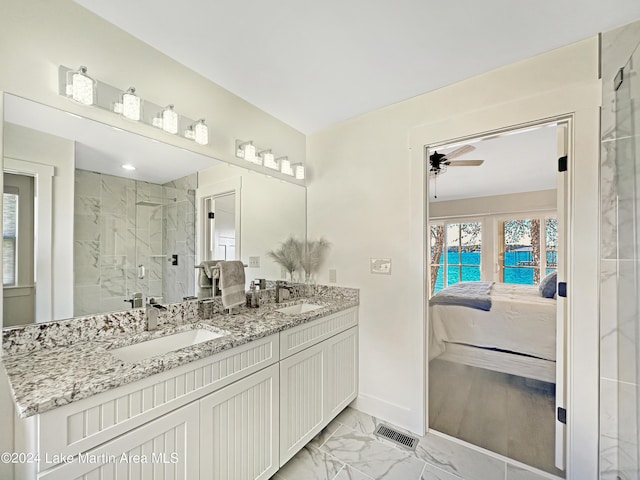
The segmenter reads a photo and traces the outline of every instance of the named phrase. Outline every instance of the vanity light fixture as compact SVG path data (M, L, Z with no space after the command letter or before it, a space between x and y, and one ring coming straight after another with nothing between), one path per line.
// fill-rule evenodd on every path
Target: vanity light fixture
M195 142L201 145L207 145L209 141L208 138L208 127L205 123L205 119L199 119L194 128L195 132Z
M301 180L305 179L305 168L303 164L300 163L292 165L295 178L299 180Z
M292 176L294 175L293 168L292 170L290 159L289 161L288 157L285 156L283 157L278 158L280 167L280 172L287 175Z
M253 144L253 141L249 141L245 142L237 141L236 157L237 156L246 160L253 163L256 163L256 148Z
M93 79L86 74L87 70L86 66L82 66L76 71L67 71L66 91L66 95L79 103L86 105L92 105L95 103L96 83Z
M258 155L262 157L262 162L264 166L278 171L279 167L277 162L275 159L275 155L273 154L271 149L261 151Z
M114 104L114 112L120 114L124 117L135 121L139 121L141 117L141 99L135 93L135 87L130 87L127 91L123 93L121 101Z
M192 140L201 145L208 145L209 141L208 127L203 118L197 121L179 114L175 111L173 104L163 107L139 97L134 87L131 87L125 91L94 79L87 75L87 68L83 66L76 70L60 65L58 72L58 93L84 105L91 105L104 110L114 112L128 119L150 125L163 130L171 134L177 134ZM179 131L181 125L191 125L185 130Z
M185 138L192 140L201 145L208 145L208 128L206 124L204 119L200 119L198 122L188 127L187 128L184 133Z
M172 134L176 134L178 131L178 114L173 110L175 105L169 105L162 111L161 116L162 124L161 128L165 131Z

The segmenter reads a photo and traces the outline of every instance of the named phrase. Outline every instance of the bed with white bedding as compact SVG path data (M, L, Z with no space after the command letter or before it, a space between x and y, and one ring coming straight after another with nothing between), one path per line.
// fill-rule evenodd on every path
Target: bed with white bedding
M429 305L429 316L431 328L430 353L429 359L437 358L555 383L556 335L556 299L542 298L537 287L521 285L494 283L490 290L491 306L489 311L455 305Z

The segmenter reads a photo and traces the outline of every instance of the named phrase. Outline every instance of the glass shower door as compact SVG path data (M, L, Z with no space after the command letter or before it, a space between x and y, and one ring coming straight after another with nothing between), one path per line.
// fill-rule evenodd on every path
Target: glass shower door
M623 480L637 478L639 470L640 418L640 322L640 302L638 293L640 285L640 154L640 78L640 49L638 47L622 71L622 82L616 92L616 171L618 230L617 302L618 320L618 379L618 431L618 460L619 478Z

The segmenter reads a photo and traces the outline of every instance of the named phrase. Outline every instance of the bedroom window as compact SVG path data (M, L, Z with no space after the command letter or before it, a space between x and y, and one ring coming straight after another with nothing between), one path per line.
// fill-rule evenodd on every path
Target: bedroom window
M500 281L504 283L531 285L537 285L545 275L557 269L557 219L553 217L542 218L512 219L499 222L500 267Z
M470 222L468 223L446 223L432 224L430 228L430 245L431 257L430 261L431 273L431 295L435 294L444 288L462 281L478 281L481 277L480 267L481 263L481 257L482 235L480 222Z

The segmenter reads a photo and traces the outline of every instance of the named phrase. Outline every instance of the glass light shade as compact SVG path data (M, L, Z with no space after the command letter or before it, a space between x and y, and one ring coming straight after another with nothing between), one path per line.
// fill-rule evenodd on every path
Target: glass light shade
M273 169L278 170L278 163L275 159L275 157L273 153L269 152L265 152L263 155L263 162L264 166Z
M256 149L254 145L249 143L247 143L243 148L243 156L245 160L255 163L256 159Z
M166 109L162 111L162 129L167 132L175 135L178 131L178 115L173 109L173 105L169 105Z
M141 99L135 93L135 88L128 88L128 91L123 94L122 99L122 112L121 112L124 117L135 121L139 121L141 116Z
M288 159L287 157L282 157L280 160L280 172L284 174L292 176L294 175L293 171L291 167L291 163Z
M201 145L208 145L208 126L203 122L206 122L202 119L197 122L194 128L195 134L195 142Z
M86 105L90 105L94 104L95 88L95 83L93 79L86 74L87 69L82 65L77 72L68 72L67 77L66 94L77 102Z
M305 177L305 167L301 164L297 164L293 166L293 169L295 176L296 179L303 180Z
M153 126L158 128L162 128L163 119L159 116L153 118L152 123Z

